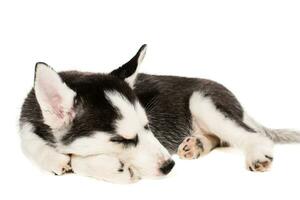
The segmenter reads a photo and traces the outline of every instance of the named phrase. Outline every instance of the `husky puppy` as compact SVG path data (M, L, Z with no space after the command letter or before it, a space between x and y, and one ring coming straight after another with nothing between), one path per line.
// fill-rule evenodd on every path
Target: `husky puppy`
M132 59L122 66L108 74L71 71L57 73L45 63L36 63L34 85L23 105L20 120L21 143L25 154L44 170L60 175L72 169L76 173L112 182L125 183L135 182L142 177L156 177L166 175L171 171L174 165L171 155L177 153L181 159L195 159L208 153L213 149L226 144L241 149L245 154L247 168L252 171L265 171L270 168L273 158L273 143L281 143L300 142L300 133L290 130L274 130L263 127L248 116L233 94L223 86L215 82L205 79L139 74L137 70L145 55L147 45L143 45Z

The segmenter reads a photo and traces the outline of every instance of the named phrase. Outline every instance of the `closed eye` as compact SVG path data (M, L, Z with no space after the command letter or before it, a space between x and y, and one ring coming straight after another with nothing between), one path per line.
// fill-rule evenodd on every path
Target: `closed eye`
M134 137L136 138L130 139L126 139L120 136L115 136L111 138L110 141L112 142L121 144L125 146L126 147L133 146L137 146L138 142L138 136Z

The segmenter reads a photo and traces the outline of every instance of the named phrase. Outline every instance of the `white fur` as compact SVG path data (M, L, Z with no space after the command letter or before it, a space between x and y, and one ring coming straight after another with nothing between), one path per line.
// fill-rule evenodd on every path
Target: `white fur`
M42 168L50 172L54 172L57 174L62 174L65 167L68 166L70 159L66 154L73 154L76 171L77 173L114 182L134 182L137 177L128 178L128 172L121 174L116 173L115 165L118 159L126 161L126 166L131 166L135 171L136 176L149 177L153 177L162 175L159 170L162 164L171 158L167 150L163 147L150 130L145 130L144 127L148 122L145 111L141 105L137 102L131 104L127 99L117 92L107 92L107 98L111 101L112 105L119 109L123 117L117 123L117 133L123 137L130 138L138 136L138 146L125 148L122 144L110 142L111 134L102 132L96 132L89 137L85 137L79 138L70 144L66 145L61 143L57 143L55 148L47 145L45 141L38 137L35 133L31 124L26 123L21 126L21 137L24 153ZM113 163L103 163L103 161L110 161ZM54 130L54 136L59 130ZM105 157L104 154L109 156Z
M137 169L142 176L156 176L160 175L159 169L162 164L166 161L171 158L170 154L168 152L157 139L150 130L145 130L144 127L148 122L145 110L138 101L132 104L123 96L119 93L115 91L106 91L106 96L109 101L119 110L122 116L122 119L117 121L117 134L118 134L125 138L133 138L138 135L139 142L136 148L123 149L120 157L129 162Z
M171 155L168 152L156 138L151 131L143 131L138 134L139 140L139 144L134 148L130 148L125 150L120 154L120 158L128 162L137 169L138 172L141 177L148 177L150 178L160 176L162 175L159 169L167 160L171 159Z
M41 168L49 172L53 172L58 175L61 175L64 171L68 169L68 164L70 160L69 156L59 153L52 147L48 146L45 141L40 138L32 131L34 131L33 126L29 123L25 123L21 125L20 135L21 137L21 143L22 149L25 155L35 163Z
M111 154L110 156L101 154L100 155L90 156L85 157L73 155L71 160L72 168L74 172L81 175L88 176L107 181L117 183L132 183L138 181L139 179L138 173L131 167L126 163L124 163L123 172L118 171L121 165L119 159ZM42 169L51 173L54 173L58 175L62 175L65 171L71 169L69 165L70 157L64 154L57 152L55 148L47 145L45 141L40 138L34 132L33 126L29 123L25 123L21 125L20 134L21 132L21 143L22 149L25 155ZM90 153L88 151L93 152L89 148L89 144L93 145L97 138L93 139L95 140L85 141L81 139L78 144L75 145L77 149L72 149L74 145L69 148L73 151L79 152L82 154ZM103 145L103 144L110 145L107 141L100 144ZM129 169L135 173L133 177ZM100 139L102 137L97 137Z
M77 156L72 156L72 168L74 172L81 175L90 177L114 183L133 183L139 180L139 177L132 167L127 164L123 162L124 166L123 167L121 161L117 157L105 155L98 155L94 156L83 157Z
M57 73L45 64L40 63L37 67L35 84L34 88L38 102L41 108L45 123L51 127L54 136L58 141L55 147L47 145L45 141L35 134L32 124L24 123L21 127L21 137L24 153L43 169L60 175L67 169L70 159L67 154L73 154L72 162L75 166L74 170L78 173L89 176L114 182L132 182L136 180L136 177L129 177L127 172L121 174L117 173L116 165L120 159L126 161L125 165L135 170L136 176L149 177L153 177L162 175L159 170L163 163L172 158L168 152L155 137L151 131L144 128L148 121L145 110L138 101L132 103L125 97L116 91L105 91L106 97L116 109L117 108L122 116L122 118L116 121L116 133L121 136L127 139L138 137L138 143L136 147L130 147L126 148L121 144L110 141L112 136L111 133L97 132L88 137L78 138L70 144L66 145L59 142L60 138L67 132L71 121L74 119L75 115L73 108L73 101L76 93L67 86L61 79ZM145 52L145 48L139 57L138 64L143 59ZM128 80L134 82L136 74Z
M139 120L140 121L142 125L146 125L148 122L147 116L145 111L144 109L138 101L136 101L134 105L135 107L136 112L138 116Z
M268 138L256 133L249 132L239 126L233 121L225 116L217 110L214 104L209 97L205 97L199 92L195 92L190 99L190 109L193 116L196 120L196 123L202 128L216 135L222 140L229 142L233 146L237 147L243 150L246 155L246 159L248 164L255 162L257 160L262 160L266 159L265 155L272 156L273 142Z
M73 100L76 94L73 90L72 90L64 83L56 72L48 66L42 63L38 63L36 69L36 74L35 83L34 87L37 100L41 108L44 119L45 124L49 125L52 129L60 129L67 126L71 122L74 117L75 113L73 110Z
M136 173L143 177L152 177L161 175L159 169L164 162L171 158L170 154L168 152L157 139L150 130L145 130L144 127L148 122L145 110L138 102L131 104L126 98L116 91L106 91L106 96L113 106L118 109L122 116L122 118L116 122L117 127L115 132L119 135L125 138L130 139L138 136L138 145L135 147L124 148L121 144L110 142L111 134L102 132L95 132L92 136L79 138L70 144L68 145L59 145L58 150L63 153L70 154L74 154L79 156L80 162L85 171L83 173L89 174L89 176L98 177L102 177L101 173L97 171L86 171L86 167L95 164L97 167L98 157L88 159L86 165L80 157L84 157L93 155L97 156L101 154L111 155L125 161L128 165L132 166L136 169ZM112 175L112 177L117 177L119 176ZM77 171L82 169L81 166ZM101 160L100 156L99 160Z
M147 47L143 47L145 48L140 52L138 60L137 67L136 71L129 77L124 80L129 84L131 88L134 88L134 86L136 78L137 75L139 70L138 69L144 58L146 53Z
M134 104L130 103L128 99L119 93L115 91L106 91L105 93L107 98L111 103L114 106L119 110L122 116L122 119L117 121L117 133L121 135L123 137L127 139L131 139L135 137L140 130L144 127L147 122L145 122L145 114L141 113L141 109L137 110L135 109ZM139 111L139 115L138 113L137 111Z
M125 161L127 165L133 166L136 170L136 174L143 177L153 177L161 175L159 169L164 162L171 158L171 156L168 152L160 143L150 131L144 130L138 133L139 141L137 147L131 147L125 148L120 144L113 143L108 139L110 139L110 135L106 133L100 132L95 133L93 136L87 137L79 138L69 145L66 146L62 145L58 148L60 152L68 154L73 154L83 158L86 157L102 155L110 155ZM95 178L100 176L98 171L95 171ZM93 172L89 170L89 175L93 177ZM93 159L92 158L87 161L92 163ZM87 165L93 165L91 163Z
M111 134L103 132L96 132L91 135L92 136L78 138L70 144L66 145L60 144L59 143L57 148L59 152L67 154L73 154L83 156L87 156L101 154L119 154L123 149L120 145L110 142L110 140Z

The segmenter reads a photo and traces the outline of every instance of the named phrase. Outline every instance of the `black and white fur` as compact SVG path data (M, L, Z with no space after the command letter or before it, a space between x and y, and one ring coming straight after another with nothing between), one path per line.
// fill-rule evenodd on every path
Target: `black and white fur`
M240 149L245 153L247 166L251 171L264 171L268 169L273 159L273 143L300 142L300 136L298 132L287 130L271 130L260 125L248 116L232 93L220 84L204 79L169 76L158 76L138 73L137 69L142 61L146 51L146 45L143 45L135 56L124 65L108 74L88 73L73 71L57 73L45 63L36 63L34 86L25 101L21 112L20 125L22 146L24 153L43 169L60 175L72 169L76 173L108 181L122 183L134 182L143 177L154 177L168 174L174 166L174 162L171 158L171 154L178 153L180 157L191 159L196 158L207 153L224 142Z

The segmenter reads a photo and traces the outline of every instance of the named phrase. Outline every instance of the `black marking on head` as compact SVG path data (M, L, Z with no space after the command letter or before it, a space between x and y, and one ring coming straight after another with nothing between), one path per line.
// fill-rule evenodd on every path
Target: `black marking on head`
M111 137L110 141L116 143L122 144L124 147L128 147L137 146L138 142L138 136L134 137L136 138L130 139L126 139L120 136L116 135L116 136Z
M131 88L123 81L110 75L94 74L85 74L81 73L76 76L69 73L61 73L65 82L70 84L70 88L74 89L76 91L77 95L76 99L77 107L81 108L80 115L76 115L72 126L70 130L62 139L65 144L69 144L77 138L79 137L92 135L96 131L100 131L108 133L115 134L116 128L115 122L123 117L120 112L106 97L105 91L114 91L119 93L131 103L134 104L137 98ZM72 79L71 82L67 80Z
M74 108L76 115L72 122L68 128L68 132L62 137L61 142L66 145L71 143L78 138L89 136L98 131L114 134L116 129L115 124L116 120L122 118L122 117L118 109L112 106L105 96L105 91L115 91L119 93L130 102L133 104L137 99L134 93L127 83L114 76L110 75L91 73L87 73L72 71L58 73L64 83L77 94L74 100ZM28 122L32 124L34 128L34 132L50 145L55 146L56 140L53 134L53 130L47 125L44 122L41 109L36 98L34 89L32 89L25 101L23 105L20 120L20 125Z
M43 123L43 119L42 112L36 99L35 93L33 89L32 89L25 100L25 103L23 104L20 119L20 124L21 128L24 123L28 123L32 124L34 128L33 132L37 135L42 139L47 142L47 145L54 147L55 147L56 142L57 142L54 136L53 136L51 128L47 125Z
M134 74L137 69L139 62L138 64L139 56L140 58L142 51L148 46L145 44L143 45L142 45L134 57L126 63L117 69L111 72L111 76L112 75L119 78L123 80L129 77Z

